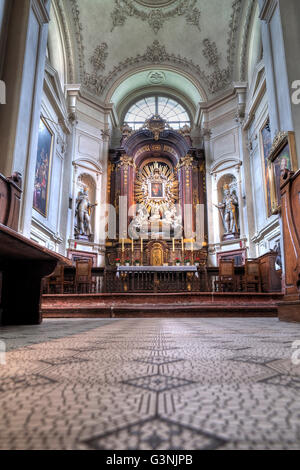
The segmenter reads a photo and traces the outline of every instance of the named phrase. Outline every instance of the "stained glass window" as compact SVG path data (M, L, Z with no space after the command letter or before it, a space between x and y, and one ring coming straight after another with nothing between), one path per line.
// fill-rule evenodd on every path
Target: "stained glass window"
M166 97L152 96L138 101L138 102L131 106L126 115L124 121L135 130L139 129L144 123L148 119L154 115L158 115L167 121L170 126L174 129L179 129L186 125L190 125L190 118L184 107L174 100Z

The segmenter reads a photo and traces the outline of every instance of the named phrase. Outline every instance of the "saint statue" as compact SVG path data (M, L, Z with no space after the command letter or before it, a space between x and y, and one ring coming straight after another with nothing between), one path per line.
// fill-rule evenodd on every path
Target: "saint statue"
M171 207L167 206L164 212L163 223L169 225L176 230L180 228L182 228L182 220L180 215L177 215L175 206Z
M223 223L225 231L224 237L232 236L236 235L239 231L238 222L238 199L234 191L230 191L230 188L228 184L225 184L223 188L224 193L224 197L222 202L215 206L220 210L222 217Z
M139 228L145 226L145 223L147 226L149 215L149 214L145 206L141 205L140 205L138 209L137 214L134 218L132 222L132 226L135 228Z
M90 204L87 189L86 187L80 191L76 200L76 208L75 213L76 221L75 232L77 236L83 235L91 238L92 234L91 221L91 209L98 204Z
M149 220L151 222L159 222L161 219L160 210L158 206L155 206L151 211L151 216Z

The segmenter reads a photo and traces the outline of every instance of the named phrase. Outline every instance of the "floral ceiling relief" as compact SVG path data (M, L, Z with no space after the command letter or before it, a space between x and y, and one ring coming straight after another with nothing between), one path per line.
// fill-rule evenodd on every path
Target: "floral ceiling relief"
M184 17L187 23L188 24L197 27L200 32L200 20L201 14L200 10L196 7L198 0L156 0L151 2L144 0L115 0L115 7L111 15L112 19L112 31L117 27L125 24L128 17L135 17L147 23L156 35L164 25L165 22L175 17Z
M201 0L111 0L111 9L108 15L107 30L101 33L100 37L94 34L95 42L87 46L84 42L84 30L81 13L87 25L88 11L83 9L79 0L68 0L73 19L73 29L72 33L77 47L77 61L73 60L77 67L78 79L89 94L99 96L104 96L114 82L130 69L135 70L141 67L151 65L152 72L147 79L149 84L158 84L166 82L162 69L175 66L178 71L189 72L204 88L208 96L219 92L229 87L236 74L236 61L238 49L238 34L240 29L243 0L226 0L230 16L226 18L226 23L219 25L223 32L222 43L218 34L214 34L214 28L210 28L204 34L204 26L206 10L202 10L201 15L202 30L203 36L197 32L200 27L200 12L198 8ZM195 48L189 51L189 41L185 43L181 52L175 52L168 37L165 44L157 40L153 41L145 49L138 53L138 49L130 56L125 56L126 49L118 48L119 55L112 55L112 40L108 32L111 28L110 15L115 19L113 27L124 24L129 17L136 17L136 10L141 15L141 19L146 22L150 19L150 14L156 15L157 10L162 14L162 23L158 23L155 27L156 31L170 18L178 16L183 21L191 21L196 27L186 28L189 34L198 44L198 50L195 55ZM221 0L209 0L219 6ZM107 43L101 41L101 37L107 38ZM153 38L151 28L149 32Z
M123 62L119 63L107 76L100 73L105 69L105 62L108 55L106 51L107 47L106 43L97 46L90 60L94 67L93 73L86 73L84 79L84 85L89 91L98 95L102 95L106 87L120 72L133 65L158 64L174 64L181 67L184 70L189 70L202 81L206 83L210 93L215 93L225 88L230 81L231 72L230 67L221 70L219 64L220 56L218 53L215 43L211 43L208 38L203 41L204 46L203 55L208 59L208 66L213 68L214 70L210 75L201 70L200 66L196 64L190 59L173 54L168 53L165 46L161 45L156 39L151 46L148 46L146 51L143 55L139 55L135 57L128 58Z

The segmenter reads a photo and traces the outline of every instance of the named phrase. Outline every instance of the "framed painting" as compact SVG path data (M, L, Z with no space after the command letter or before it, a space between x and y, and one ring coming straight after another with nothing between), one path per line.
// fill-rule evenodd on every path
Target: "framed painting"
M295 137L295 132L279 132L275 138L268 158L268 165L270 184L270 193L272 214L278 214L280 211L281 198L280 191L280 186L281 172L286 169L293 171L297 171L297 159Z
M163 183L157 182L153 182L155 183L151 183L151 198L156 199L160 199L164 197L164 187Z
M267 213L267 217L271 217L272 213L271 198L271 192L269 175L269 171L268 167L269 163L268 157L270 153L272 146L272 142L270 125L269 118L264 122L264 124L260 131L260 139L261 151L263 167L263 174L265 185L264 183L265 189L265 194Z
M40 213L43 217L47 218L49 188L50 182L50 172L52 159L53 145L53 134L44 119L41 117L39 127L38 144L36 164L34 186L33 208Z

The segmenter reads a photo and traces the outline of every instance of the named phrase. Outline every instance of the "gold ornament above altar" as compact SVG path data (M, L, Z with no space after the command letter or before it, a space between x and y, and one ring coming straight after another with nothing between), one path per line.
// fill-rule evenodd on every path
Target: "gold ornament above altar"
M178 182L174 173L167 164L163 163L154 162L145 165L141 171L137 176L135 187L135 198L137 203L146 207L149 213L153 212L156 209L164 209L171 208L177 202L178 196Z
M150 119L146 120L144 125L143 128L145 128L151 131L154 135L154 141L158 141L160 137L160 133L162 133L165 129L170 127L167 123L167 121L163 119L158 115L153 115Z

